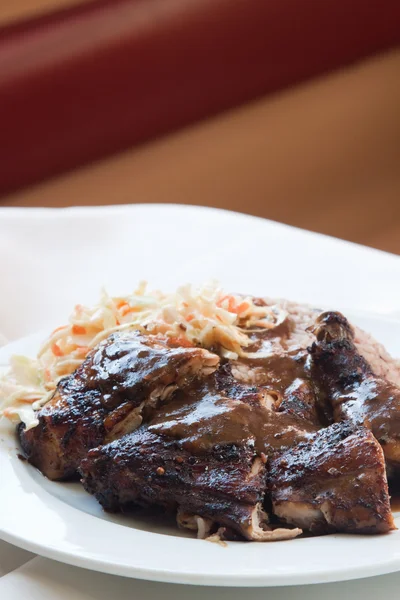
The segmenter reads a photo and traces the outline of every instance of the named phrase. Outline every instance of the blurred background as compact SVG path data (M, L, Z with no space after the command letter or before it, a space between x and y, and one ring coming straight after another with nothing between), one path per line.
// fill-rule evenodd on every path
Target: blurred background
M400 254L400 0L113 0L0 0L0 206L57 206L161 202L214 206L257 215Z

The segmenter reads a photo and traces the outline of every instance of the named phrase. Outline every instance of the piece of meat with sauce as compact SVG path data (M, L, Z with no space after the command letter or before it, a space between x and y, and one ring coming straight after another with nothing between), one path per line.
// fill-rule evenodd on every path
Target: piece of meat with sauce
M319 311L284 301L274 301L266 299L257 298L253 300L259 306L270 306L276 316L276 324L267 329L260 327L249 330L243 329L250 336L252 343L246 350L247 356L231 361L233 375L239 382L260 386L266 389L271 396L275 397L275 404L278 411L289 412L314 424L319 425L324 424L323 415L319 414L315 388L308 365L309 359L307 348L312 341L312 335L306 330L309 324Z
M278 455L271 461L268 477L273 510L280 520L293 526L297 526L314 534L342 532L370 534L385 533L395 528L391 512L383 451L369 429L355 426L349 423L338 423L321 430L308 441Z
M259 327L248 332L254 344L245 350L251 354L251 358L242 358L232 362L233 375L240 381L266 387L270 393L275 395L281 404L281 410L292 410L299 416L314 423L329 424L329 420L317 401L321 394L318 383L310 369L308 348L316 340L311 326L321 311L306 305L296 303L281 299L255 298L254 302L259 306L269 306L276 316L276 323L268 329ZM375 375L400 386L400 361L393 359L383 347L371 336L357 327L352 327L354 345L358 353L367 360Z
M266 390L267 393L275 399L275 407L277 411L290 413L313 424L321 426L325 424L324 415L319 411L317 397L318 391L311 377L307 363L308 355L306 351L291 353L276 349L270 356L263 358L241 359L232 362L232 370L236 379L244 383L252 383Z
M310 348L313 366L313 374L319 381L328 406L332 411L334 421L349 421L357 425L363 425L369 428L382 445L390 475L400 470L400 388L386 379L376 375L368 362L359 352L354 341L354 330L344 316L337 312L325 312L318 317L313 328L316 340Z
M305 304L297 303L283 299L270 299L259 299L260 303L275 307L276 311L280 314L283 312L287 315L278 332L274 329L267 333L267 338L274 338L280 340L280 345L288 351L295 352L307 350L314 340L314 335L310 327L318 316L323 311ZM384 378L395 384L400 386L400 360L392 357L383 346L368 333L353 324L354 343L358 351L367 361L376 375ZM285 324L286 328L282 329Z
M280 412L276 405L276 398L265 389L255 386L243 384L235 380L231 374L229 364L224 364L207 379L196 382L187 389L179 391L168 404L159 408L149 422L149 431L178 440L183 447L196 454L211 451L216 444L251 444L259 456L263 454L268 456L279 450L290 447L308 438L321 427L305 420L290 412Z
M142 335L136 331L127 331L113 334L92 351L81 366L73 373L60 381L53 397L38 413L39 424L35 427L25 431L23 424L19 429L21 445L29 461L43 472L50 479L65 479L73 476L89 449L117 438L137 428L141 423L144 416L148 416L156 407L170 399L174 391L191 383L194 378L208 376L219 365L219 358L206 350L198 348L170 347L166 338Z
M185 449L179 441L152 432L145 425L134 432L112 443L90 451L81 465L82 482L86 490L94 495L107 511L125 511L138 506L159 506L171 512L177 511L178 523L183 527L198 529L199 538L223 530L233 531L243 539L259 541L269 541L294 538L302 532L298 529L271 529L268 525L268 519L262 508L266 484L266 471L264 462L257 456L252 445L217 444L208 451L197 455Z
M158 505L178 510L178 522L191 528L206 527L209 531L222 527L235 532L247 539L269 540L286 539L298 535L300 531L272 529L267 526L267 518L261 509L266 486L265 466L270 456L310 438L318 428L291 413L276 412L273 398L263 389L239 383L232 377L229 364L225 364L205 380L199 381L186 390L179 391L168 405L160 407L149 422L138 431L113 443L91 451L81 466L84 486L108 509L122 510L131 503L143 505Z

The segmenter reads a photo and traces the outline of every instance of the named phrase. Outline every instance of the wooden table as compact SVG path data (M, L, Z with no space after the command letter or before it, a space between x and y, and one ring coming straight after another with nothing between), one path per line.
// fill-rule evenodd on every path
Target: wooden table
M400 254L400 49L272 97L264 99L167 137L2 199L5 206L58 206L150 202L188 203L221 207L254 214L351 240Z

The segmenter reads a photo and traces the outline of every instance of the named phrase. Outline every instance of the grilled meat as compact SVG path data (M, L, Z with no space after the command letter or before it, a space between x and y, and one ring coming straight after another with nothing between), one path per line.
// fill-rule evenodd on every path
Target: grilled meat
M323 421L322 414L319 413L315 387L309 379L296 378L291 385L287 387L283 396L277 408L278 412L285 412L301 418L311 423L318 425Z
M81 465L84 486L108 509L123 509L131 503L143 505L154 504L178 510L178 522L191 528L200 527L209 531L221 527L234 531L247 539L260 540L286 539L298 535L300 530L271 530L267 524L267 517L262 510L266 481L265 465L274 453L308 439L318 428L290 413L276 412L273 399L265 390L239 383L232 377L229 365L225 364L206 380L200 381L187 390L178 392L168 405L158 408L150 422L137 431L108 445L91 451Z
M260 306L268 304L278 316L278 325L268 329L253 329L250 334L253 344L246 350L250 357L232 361L232 372L236 379L241 382L261 386L267 390L269 394L276 398L275 404L278 411L289 412L316 425L325 424L323 417L318 411L317 394L309 367L309 356L307 348L313 341L313 335L306 329L318 312L307 307L283 301L264 300L260 298L254 301Z
M143 418L160 404L166 402L177 388L184 387L194 378L207 376L218 366L219 358L206 350L195 348L170 348L165 339L153 336L146 336L131 331L115 333L97 347L74 373L61 380L51 401L42 408L38 415L39 425L27 431L21 426L20 431L21 444L30 462L40 469L49 479L65 479L74 475L81 461L89 449L117 438L137 428L141 423Z
M165 338L130 332L114 333L89 355L80 368L60 382L52 400L39 411L39 426L26 431L21 425L20 441L30 461L52 479L67 479L79 470L85 487L109 511L124 511L137 506L157 506L176 513L179 526L195 530L200 538L215 534L222 538L267 541L297 537L303 529L315 534L332 532L383 533L393 529L383 451L389 467L400 465L400 389L395 386L400 377L400 368L372 338L352 327L340 313L330 312L316 317L316 312L302 305L258 299L258 305L275 304L276 321L269 328L255 327L250 334L252 345L246 349L249 357L220 363L217 356L203 349L171 347ZM283 527L269 523L266 506L277 524L279 519ZM311 320L316 320L312 329L308 327Z
M236 378L243 382L265 386L271 393L275 393L281 402L283 410L295 410L297 415L316 423L328 424L327 415L320 408L318 401L321 395L317 379L310 369L308 348L316 340L311 326L321 311L308 306L280 299L261 299L254 299L258 306L270 305L278 316L278 325L266 330L260 329L251 334L255 345L246 350L253 353L253 358L233 361L233 371ZM353 342L357 352L367 360L375 375L400 386L400 361L392 358L381 344L357 327L351 327ZM293 395L293 388L301 391ZM281 314L287 314L284 319Z
M267 456L278 450L292 446L309 438L320 427L289 412L278 412L276 408L276 398L265 389L239 383L231 376L229 365L225 365L208 378L200 381L190 387L177 393L168 405L160 407L149 424L149 431L175 439L184 447L194 453L210 452L216 444L252 445L260 456L263 452Z
M206 536L222 527L234 531L244 539L264 541L291 538L301 533L298 529L281 529L273 531L267 526L267 516L261 508L266 484L265 464L256 455L252 445L218 444L205 453L194 454L186 449L177 441L150 431L145 425L141 428L117 441L90 451L80 467L84 487L108 510L127 510L135 506L160 506L170 511L178 511L178 522L182 527L197 528L200 536Z
M323 415L318 409L317 390L312 379L308 364L308 354L306 350L294 353L278 350L269 356L262 358L242 359L233 362L232 367L233 374L238 381L245 383L252 383L264 389L271 397L275 398L275 407L277 411L290 413L315 425L320 426L325 423Z
M261 335L261 346L266 345L268 350L268 342L273 341L276 346L293 353L305 351L315 341L311 326L322 311L309 306L281 299L260 299L256 301L261 305L267 304L274 307L276 311L283 311L287 314L286 318L280 326L280 329L274 328ZM376 375L386 379L400 386L400 360L392 358L384 347L370 335L356 326L351 326L354 333L354 343L358 351L367 361ZM256 337L260 338L259 332Z
M331 409L334 421L349 421L357 425L363 425L369 428L382 445L387 463L391 470L398 470L400 466L400 388L393 383L375 375L369 363L358 351L354 342L354 330L342 314L335 312L327 312L319 315L314 328L316 339L310 349L312 359L314 376L321 382L321 390L325 396L325 401Z
M303 443L276 456L271 462L268 479L274 513L283 521L314 533L344 532L359 533L385 533L395 528L390 508L390 504L383 452L380 446L370 431L363 427L356 427L349 423L342 423L332 425L318 432L307 442Z

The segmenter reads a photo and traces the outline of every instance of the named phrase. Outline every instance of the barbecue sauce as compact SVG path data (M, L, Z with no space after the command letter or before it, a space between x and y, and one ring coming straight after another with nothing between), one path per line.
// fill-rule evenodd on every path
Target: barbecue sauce
M176 439L180 445L193 453L207 453L217 444L250 445L259 454L267 454L274 450L290 447L307 438L321 427L316 412L315 393L311 382L307 351L294 343L290 346L287 342L295 324L287 315L274 328L267 330L257 330L250 335L252 343L245 351L256 354L253 358L241 359L230 363L235 378L228 377L221 383L220 377L221 371L209 379L207 384L201 383L188 392L179 392L173 400L159 410L150 423L149 429L160 435ZM257 388L238 384L242 374L244 379L251 377Z
M239 384L233 378L220 382L217 375L211 378L207 384L199 384L187 392L179 392L173 400L159 410L149 425L149 429L159 434L177 439L182 446L191 452L198 453L208 452L217 444L247 444L254 447L258 454L267 454L273 450L289 447L307 438L319 428L317 424L311 422L289 411L278 411L288 389L307 380L307 375L304 361L295 356L283 355L249 361L246 366L262 370L265 374L263 390Z

